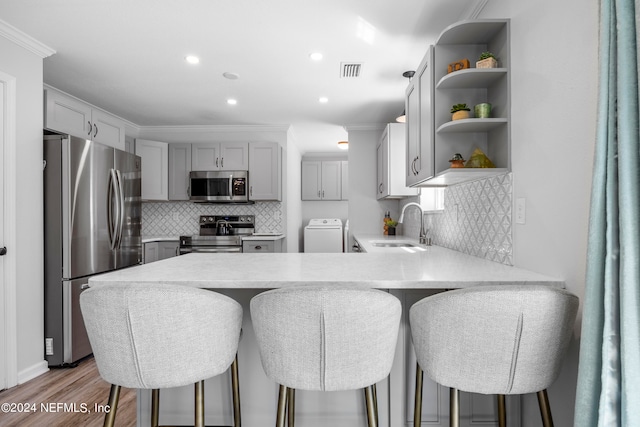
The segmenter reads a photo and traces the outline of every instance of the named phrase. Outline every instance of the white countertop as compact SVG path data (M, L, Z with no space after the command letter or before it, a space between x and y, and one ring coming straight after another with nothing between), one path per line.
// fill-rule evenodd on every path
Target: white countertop
M536 273L486 260L437 246L430 246L420 253L397 252L363 253L243 253L239 254L225 253L210 254L194 253L108 273L91 278L90 285L113 283L170 283L211 289L234 288L269 289L304 284L329 285L334 284L362 286L384 289L436 289L461 288L479 285L502 284L540 284L564 287L564 281Z

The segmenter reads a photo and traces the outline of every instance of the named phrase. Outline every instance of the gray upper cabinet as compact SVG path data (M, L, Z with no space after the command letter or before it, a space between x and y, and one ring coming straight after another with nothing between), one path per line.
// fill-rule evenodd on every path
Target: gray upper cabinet
M475 180L511 171L510 148L510 52L509 19L464 21L450 26L444 30L421 64L432 63L430 96L425 92L427 76L420 77L420 67L407 91L407 184L414 186L443 186ZM478 147L495 164L496 168L450 168L450 159L458 152L467 161ZM490 50L498 59L498 68L476 68L476 62L481 53ZM471 110L470 118L452 121L450 110L453 105L465 103ZM474 106L480 103L490 103L492 107L490 118L474 118ZM468 58L471 67L449 72L448 65ZM415 106L415 90L419 90L418 107ZM424 152L415 154L415 144ZM430 168L429 172L421 173L425 168ZM412 165L419 165L415 175L415 169ZM417 156L420 160L412 163ZM416 136L420 143L415 142Z
M168 200L168 144L164 142L140 139L136 139L135 144L135 151L136 155L140 156L142 161L142 200L155 200L164 201Z
M249 199L255 201L264 201L269 200L278 201L282 201L282 168L281 164L282 150L278 143L266 142L251 142L249 145Z
M192 158L191 147L192 144L184 143L171 143L168 147L169 152L168 155L168 182L169 200L189 200L189 173L191 169Z
M125 126L123 120L91 105L52 88L47 87L44 92L44 102L45 106L44 127L57 132L64 133L87 139L125 151Z
M434 173L433 153L434 149L433 117L433 86L434 64L434 50L431 45L422 60L407 89L405 106L406 118L406 186L411 186L433 177Z
M248 151L249 147L248 143L233 142L223 143L196 143L192 144L192 171L236 170L249 170L249 156Z
M401 198L418 195L420 189L410 188L405 185L405 177L403 172L405 171L406 149L405 139L406 133L406 126L401 123L389 123L384 129L377 147L377 190L376 188L377 199L384 199Z
M306 160L302 162L302 200L308 201L319 200L342 200L342 161L338 160L326 161L308 161Z

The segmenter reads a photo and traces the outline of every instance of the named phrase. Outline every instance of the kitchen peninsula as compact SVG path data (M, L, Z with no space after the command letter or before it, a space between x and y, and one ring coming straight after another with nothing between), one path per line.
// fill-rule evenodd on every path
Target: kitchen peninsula
M408 327L407 309L416 301L431 294L448 289L497 284L535 284L564 287L562 280L489 261L437 246L419 246L419 250L409 253L400 247L380 252L335 254L306 253L218 254L193 253L102 275L91 279L90 286L110 284L167 283L211 289L236 299L244 308L243 334L239 347L240 390L242 402L242 421L244 427L260 427L274 424L278 387L264 375L256 345L249 312L249 302L252 297L267 289L301 285L329 285L363 286L387 290L401 299L404 312L391 376L377 385L378 394L380 426L397 427L409 425L413 415L413 387L415 363ZM330 425L339 427L366 425L361 392L350 391L329 393L303 392L297 394L296 416L302 426L319 426ZM206 425L231 425L230 380L226 374L206 381ZM192 422L192 386L162 391L161 420L163 424L184 424ZM448 392L425 378L423 419L433 419L433 425L448 425ZM138 391L138 425L147 425L149 420L150 391ZM491 397L476 394L468 408L493 408ZM514 416L520 410L518 397L507 402ZM358 238L366 249L370 243L368 239Z

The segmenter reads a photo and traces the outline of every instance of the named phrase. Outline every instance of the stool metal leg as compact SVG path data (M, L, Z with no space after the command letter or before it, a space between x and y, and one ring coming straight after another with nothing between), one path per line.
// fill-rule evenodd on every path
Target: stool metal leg
M204 379L195 383L195 420L194 427L205 427L204 400Z
M455 388L450 388L450 427L460 427L459 418L459 390Z
M552 418L550 406L547 391L545 388L544 390L538 391L537 394L540 409L543 425L545 427L552 427L554 426Z
M112 384L111 386L108 404L109 408L109 412L105 414L104 427L113 427L115 424L115 420L119 398L120 391L121 387L118 385Z
M287 387L283 385L279 385L279 390L278 403L277 412L276 427L285 427L285 416L287 401Z
M288 388L287 393L287 412L288 418L287 416L288 427L294 427L295 421L295 392L296 390L292 388Z
M234 422L234 427L241 427L240 395L239 390L238 360L237 354L231 366L232 395L233 402Z
M499 394L498 396L497 394L498 412L498 417L499 427L507 427L506 404L505 399L505 395L501 394Z
M373 384L372 387L373 395L374 407L376 419L376 425L380 424L379 423L378 414L378 408L377 393L377 389L376 384Z
M373 386L369 386L364 389L365 391L365 396L367 415L368 423L368 427L377 427L377 421L376 404L374 401L374 397Z
M152 389L152 395L151 418L151 427L158 427L159 423L159 398L160 390L158 389Z
M417 362L416 365L416 380L415 387L414 410L414 427L420 427L421 423L422 403L423 376L423 372L421 368Z

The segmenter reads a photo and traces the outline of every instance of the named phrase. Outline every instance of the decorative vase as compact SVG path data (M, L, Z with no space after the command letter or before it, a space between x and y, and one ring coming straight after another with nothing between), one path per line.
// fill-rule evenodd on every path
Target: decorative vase
M474 109L475 117L478 118L488 118L490 117L491 109L492 107L490 103L482 103L475 105Z
M476 68L497 68L498 63L496 59L491 57L476 62Z
M469 118L469 111L464 110L460 110L453 113L452 114L452 120L457 120Z

